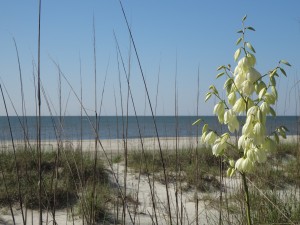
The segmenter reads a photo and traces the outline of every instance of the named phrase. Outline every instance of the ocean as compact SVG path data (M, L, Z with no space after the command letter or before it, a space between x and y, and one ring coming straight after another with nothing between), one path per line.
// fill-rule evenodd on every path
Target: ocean
M65 140L87 139L95 139L95 117L67 116L61 118L57 117L41 116L41 136L42 140L54 140L58 138ZM156 137L155 127L151 116L131 116L127 117L117 116L101 116L98 121L99 135L100 139L116 139L125 137L130 138L149 137ZM215 116L165 116L155 117L159 137L173 137L178 136L183 137L194 136L201 135L201 129L203 124L198 127L191 124L199 118L200 118L210 125L211 128L219 132L226 132L228 128L224 125L220 126ZM10 116L9 119L11 125L12 133L14 140L24 140L24 129L26 132L26 137L31 140L37 140L37 118L33 116L22 117ZM277 126L284 125L289 129L288 135L295 135L299 133L299 116L277 116L277 117L267 117L267 132L270 134ZM0 141L4 141L11 140L11 136L7 117L3 116L0 119Z

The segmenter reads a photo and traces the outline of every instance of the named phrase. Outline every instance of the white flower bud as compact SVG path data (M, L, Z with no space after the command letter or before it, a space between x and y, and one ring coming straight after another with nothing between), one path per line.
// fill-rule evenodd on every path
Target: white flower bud
M207 132L203 132L201 138L201 143L205 144L203 143L205 143L205 139Z
M247 53L247 56L246 56L248 64L251 66L249 67L254 67L256 63L256 59L254 55L250 53Z
M243 160L241 167L242 165L242 171L244 172L248 172L252 170L253 166L253 162L248 158L246 158L245 160L244 158L244 162Z
M242 84L242 93L247 96L250 96L254 91L254 84L248 80L245 80Z
M244 57L240 59L238 63L238 65L245 74L251 66L252 67L247 57Z
M256 136L260 136L263 137L264 135L264 126L259 122L255 123L255 124L253 128L253 132Z
M275 104L275 102L276 100L274 96L269 93L266 93L264 96L265 102L269 104L269 105L274 104Z
M235 131L239 131L239 122L236 116L230 121L232 122L228 123L228 128L231 133L233 133Z
M247 152L247 158L248 158L253 162L257 161L256 160L256 155L254 149L249 149Z
M260 105L260 109L263 114L266 115L270 112L270 107L268 103L267 102L264 102Z
M253 84L255 82L261 77L261 75L255 68L251 67L250 67L246 75L247 79L248 80Z
M262 89L267 88L266 85L263 81L260 81L259 83L255 85L255 90L258 95L259 93Z
M243 127L242 130L242 134L245 135L250 135L248 134L252 133L253 129L253 125L252 120L254 119L252 119L253 117L252 116L248 116L246 120L246 122Z
M253 106L252 107L248 109L247 113L247 117L252 116L250 115L255 116L256 115L258 108L259 107L255 105Z
M262 149L255 148L255 151L254 149L255 153L257 162L261 163L265 162L267 158L267 154L266 151L265 151Z
M219 116L220 115L224 115L225 110L224 103L222 102L220 102L216 104L214 108L213 113Z
M226 147L226 143L224 143L222 144L219 140L218 142L216 141L217 142L213 145L212 149L213 155L219 156L225 148Z
M235 75L233 76L235 76L241 73L242 72L240 67L238 66L236 66L233 74Z
M246 136L244 135L243 135L239 137L238 144L238 149L240 149L244 148L244 145Z
M239 170L240 171L244 171L242 169L242 165L244 161L244 158L241 158L237 160L235 164L235 169Z
M231 92L228 96L228 101L230 105L234 105L234 104L236 101L236 96L235 92Z
M214 143L217 138L217 135L214 133L216 132L210 131L206 136L204 140L205 143L209 145L215 144Z
M247 79L246 78L241 72L240 74L236 75L234 79L234 83L236 87L240 90L242 87L243 82Z
M245 111L246 109L246 104L243 98L239 98L235 103L233 107L234 108L232 108L235 113L241 113Z

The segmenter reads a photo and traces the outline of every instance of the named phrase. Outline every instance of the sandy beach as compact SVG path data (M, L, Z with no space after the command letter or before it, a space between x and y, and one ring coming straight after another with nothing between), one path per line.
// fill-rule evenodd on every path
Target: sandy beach
M128 224L132 224L130 217L135 218L136 224L152 224L153 215L153 211L150 192L150 188L147 177L134 172L129 169L127 176L127 189L131 196L138 197L139 201L135 213L131 210L127 211L127 220ZM195 190L184 191L180 197L180 202L179 206L181 211L184 224L195 224ZM157 213L160 223L158 224L168 224L168 217L166 190L165 185L157 181L154 182L155 198L157 205ZM160 138L160 144L162 149L169 150L174 150L177 145L178 149L193 148L197 146L197 137L181 137L179 138ZM127 144L129 151L141 150L143 145L145 150L155 151L159 149L157 138L143 138L141 143L141 139L128 139ZM199 212L198 216L200 220L206 220L207 216L217 219L218 215L218 211L211 206L209 201L203 200L207 194L197 192L198 196L201 201L199 203ZM124 144L123 140L119 139L117 140L101 140L101 144L103 148L99 147L99 151L108 155L113 154L123 154ZM76 215L72 217L70 210L58 210L55 218L58 224L75 224L82 224L82 220ZM120 188L124 187L124 164L122 163L113 164L113 168L107 168L112 173L118 173ZM171 198L171 206L172 220L176 221L176 203L175 198L176 188L174 184L170 184L168 191ZM8 208L2 208L0 211L0 224L13 224L12 217ZM224 187L228 193L233 191L236 185L240 185L237 179L224 178ZM38 224L39 212L34 210L28 210L26 215L28 224ZM82 140L82 149L87 152L93 152L95 149L95 142L92 140ZM63 141L64 146L71 146L75 149L80 146L80 141L75 140L71 141ZM15 215L16 224L22 224L22 217L19 209L15 207ZM55 149L57 143L53 141L44 141L41 146ZM50 213L43 213L44 224L48 223L52 224L53 219ZM282 142L296 142L299 137L295 136L290 136ZM212 192L209 197L219 199L219 192ZM10 146L8 142L7 147ZM111 176L113 182L114 178Z

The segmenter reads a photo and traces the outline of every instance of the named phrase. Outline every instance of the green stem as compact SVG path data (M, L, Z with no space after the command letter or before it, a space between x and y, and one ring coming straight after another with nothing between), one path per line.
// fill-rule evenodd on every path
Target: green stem
M251 216L250 201L248 187L246 178L246 174L243 172L241 173L242 177L244 190L246 205L246 209L247 221L247 225L252 225Z

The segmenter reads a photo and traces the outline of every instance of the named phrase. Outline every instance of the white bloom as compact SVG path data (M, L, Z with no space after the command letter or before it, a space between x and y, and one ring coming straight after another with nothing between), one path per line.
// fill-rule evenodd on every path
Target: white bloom
M259 107L255 105L253 106L252 107L248 109L247 113L247 117L251 116L249 115L255 116L257 112L258 108Z
M240 149L244 148L245 140L246 137L247 136L243 135L239 137L238 144L238 149Z
M253 129L254 139L254 141L256 145L261 145L259 144L263 143L265 135L265 129L263 125L261 124L263 123L258 122L254 125Z
M254 92L254 85L251 81L247 80L245 80L242 84L242 92L244 95L249 96Z
M265 150L264 152L264 149L261 149L255 148L254 152L255 150L255 153L257 162L261 163L265 162L267 158L267 154Z
M256 155L254 149L249 149L247 152L247 158L248 158L253 162L257 161L256 160Z
M230 105L234 105L234 104L236 101L236 95L234 91L232 92L228 95L228 101Z
M254 55L250 53L247 53L247 56L246 56L248 64L251 66L249 67L254 67L254 66L256 63L256 59Z
M235 164L235 169L239 170L240 171L244 171L242 169L242 165L244 161L244 158L241 158L237 160Z
M241 113L245 111L246 109L246 104L243 98L239 98L235 103L233 107L234 108L232 108L235 113Z
M243 127L242 130L242 134L245 135L250 135L248 134L252 133L253 129L253 125L252 120L254 119L252 119L253 117L252 116L248 116L246 120L246 122Z
M220 102L216 104L214 108L213 113L219 116L219 115L223 115L225 111L224 103L222 102Z
M247 79L246 78L243 73L239 73L241 74L236 75L234 79L234 83L239 90L243 87L242 86L243 82Z
M264 96L265 102L269 104L269 105L274 104L275 104L276 99L275 96L269 93L266 93Z
M270 111L270 107L268 103L267 102L264 102L260 105L260 109L264 115L267 115Z
M223 145L220 141L216 141L212 148L213 155L219 156L225 148L226 147L226 143L223 143Z
M257 136L264 136L264 127L260 122L256 122L256 123L253 128L253 133Z
M258 95L259 93L262 89L267 88L266 85L263 81L260 81L259 83L255 85L255 90Z
M238 65L244 73L248 71L250 67L252 67L247 57L244 57L240 59L238 63Z
M201 142L204 143L205 143L205 140L207 132L203 132L201 138Z
M248 158L246 158L242 163L242 171L244 172L248 172L252 170L253 166L253 162Z
M214 133L216 132L210 131L206 136L204 140L205 143L209 145L212 145L215 141L217 139L217 135Z
M235 116L229 124L228 122L228 128L231 133L233 133L235 131L239 131L239 122L236 116Z
M247 79L248 80L252 83L253 83L258 80L261 76L261 75L255 68L251 67L250 67L246 75Z

